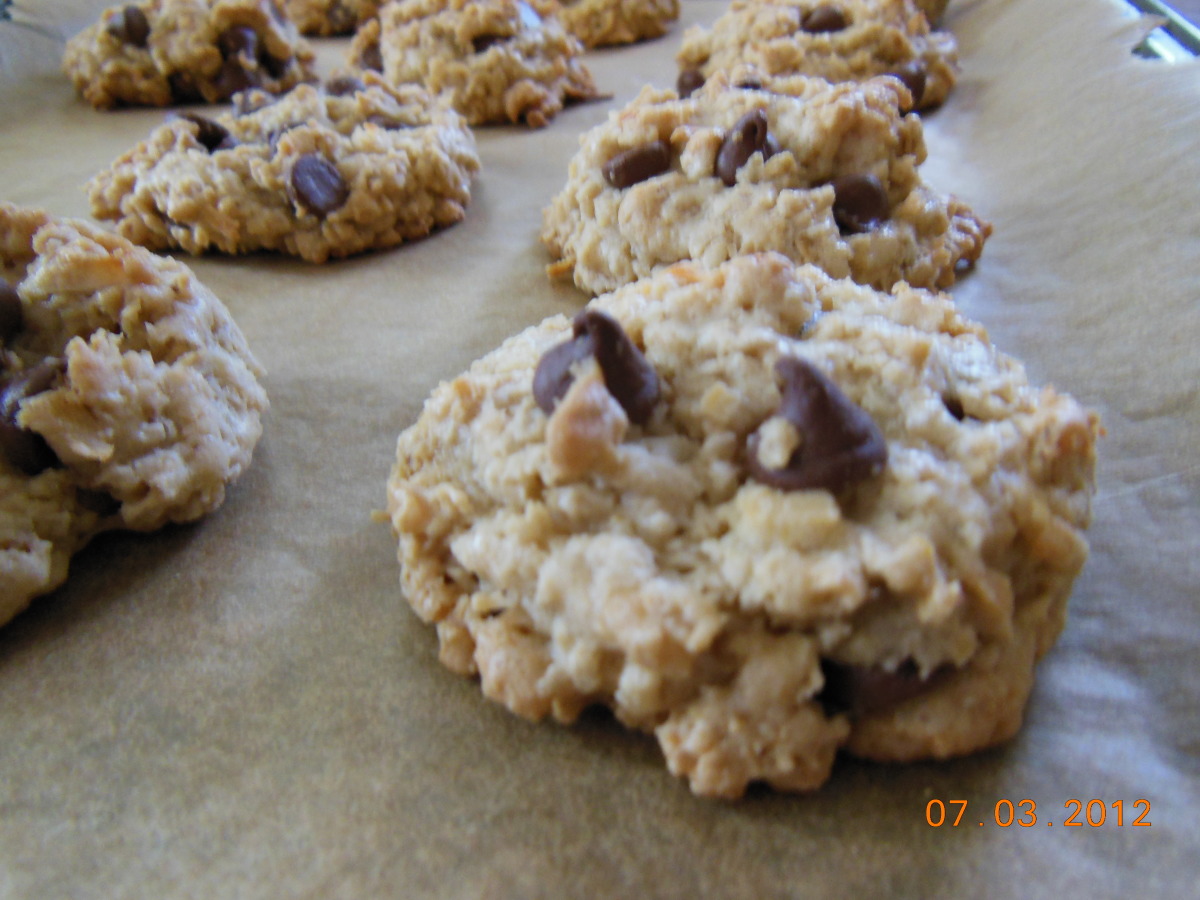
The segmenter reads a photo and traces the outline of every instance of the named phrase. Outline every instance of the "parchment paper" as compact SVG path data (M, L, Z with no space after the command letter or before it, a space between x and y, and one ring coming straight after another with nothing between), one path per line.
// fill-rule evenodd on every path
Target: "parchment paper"
M683 26L716 19L724 4L684 0L684 21L656 43L588 54L588 64L612 100L568 109L543 132L504 126L477 131L483 167L465 222L416 245L319 267L270 256L186 260L230 308L265 366L272 407L252 468L211 519L151 536L107 535L76 558L68 584L0 631L0 896L41 898L94 897L940 897L1197 897L1200 842L1200 614L1200 470L1195 449L1200 433L1200 67L1140 61L1128 52L1145 30L1109 0L955 0L945 23L960 40L963 77L945 108L928 118L926 180L967 200L996 226L981 263L953 295L1040 382L1051 382L1099 410L1105 423L1090 559L1075 589L1066 633L1042 664L1023 732L1008 746L955 762L891 767L842 761L829 785L809 797L757 791L738 804L698 799L667 773L654 743L594 714L572 729L518 720L437 663L435 638L402 601L391 533L370 517L381 506L397 433L413 421L427 392L520 328L584 302L575 289L545 279L539 212L561 186L579 134L631 98L645 81L671 85ZM162 110L97 113L77 99L57 69L62 43L1 24L0 198L86 217L83 183L162 120ZM37 17L67 35L95 18L93 8L50 7ZM1037 826L996 825L997 803L1035 801ZM1067 827L1069 798L1106 807L1105 825ZM928 802L969 801L960 826L927 824ZM326 69L339 63L346 39L318 42ZM1136 800L1149 801L1148 827L1133 827Z

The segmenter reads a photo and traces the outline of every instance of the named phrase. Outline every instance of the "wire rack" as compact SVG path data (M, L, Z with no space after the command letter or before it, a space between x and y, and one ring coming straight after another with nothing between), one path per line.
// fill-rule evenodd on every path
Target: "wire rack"
M1139 13L1156 17L1162 20L1162 24L1151 32L1135 51L1143 56L1176 61L1200 57L1200 28L1171 5L1160 0L1123 0L1124 3Z

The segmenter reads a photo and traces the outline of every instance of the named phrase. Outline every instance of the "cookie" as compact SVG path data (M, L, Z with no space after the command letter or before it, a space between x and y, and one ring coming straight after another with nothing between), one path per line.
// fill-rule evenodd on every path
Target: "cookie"
M234 93L253 87L276 93L315 79L313 50L270 0L142 0L138 3L108 8L98 21L67 42L62 66L78 91L94 108L107 109L122 105L163 106L196 102L220 103L229 99Z
M592 76L581 61L582 45L565 31L553 13L541 13L523 0L394 0L381 8L379 17L360 28L350 47L349 64L359 70L377 70L391 84L419 83L442 96L473 125L513 122L542 128L568 103L598 97Z
M193 113L169 118L145 140L88 183L92 215L116 221L121 235L155 250L178 248L195 255L211 250L234 254L268 249L314 262L394 246L462 220L470 197L470 180L479 167L473 136L460 115L437 104L419 86L389 87L371 72L362 80L345 76L322 86L302 85L280 98L256 90L238 96L234 111L210 119Z
M911 0L839 0L835 4L811 0L735 0L710 28L695 26L686 31L677 58L681 84L696 85L716 72L747 63L770 75L805 74L833 81L858 81L889 73L902 79L911 91L913 106L924 111L944 103L956 79L957 47L952 34L931 30L928 21Z
M323 36L352 34L358 26L374 17L385 0L280 0L282 9L302 34Z
M956 281L956 270L976 261L992 228L958 199L937 193L923 183L917 171L926 154L920 118L902 113L910 94L898 79L883 77L859 83L831 84L815 77L772 78L743 68L729 76L720 72L688 97L647 87L636 99L585 135L570 165L565 187L544 211L542 240L555 258L551 275L571 274L580 289L597 295L686 258L712 265L742 253L774 250L797 261L817 264L830 274L885 289L902 279L915 286L945 288Z
M268 400L258 380L262 371L223 304L179 262L157 256L83 220L56 220L41 212L0 203L0 483L0 625L9 620L35 598L64 582L71 556L99 532L114 529L149 530L202 517L222 504L227 488L249 465Z
M514 337L433 392L415 423L400 436L387 487L387 510L398 541L403 591L420 618L436 625L442 662L457 673L479 676L484 694L524 717L570 722L591 704L609 706L624 725L655 734L671 770L702 794L736 797L757 780L788 790L811 790L827 779L839 748L876 761L940 758L967 753L1009 738L1019 726L1038 657L1057 639L1072 582L1084 561L1098 426L1095 416L1064 394L1030 385L1020 364L991 346L983 329L961 317L948 297L900 285L888 295L770 253L738 258L713 269L685 262L591 302L573 321L558 315Z
M585 47L595 47L628 44L660 37L666 33L670 25L680 17L679 0L560 0L559 17L568 32L578 38Z

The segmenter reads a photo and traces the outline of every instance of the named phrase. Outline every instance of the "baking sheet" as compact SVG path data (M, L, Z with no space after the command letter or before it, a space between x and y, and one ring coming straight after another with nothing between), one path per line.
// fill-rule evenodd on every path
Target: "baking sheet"
M1200 840L1200 553L1200 152L1200 67L1138 60L1128 52L1145 30L1109 0L954 0L945 23L960 39L963 75L947 106L927 119L927 182L962 196L996 225L980 265L953 294L1030 372L1098 409L1105 423L1089 561L1075 589L1066 633L1042 664L1023 732L1008 746L951 763L885 766L842 761L823 790L806 797L755 791L738 804L698 799L667 773L652 739L628 733L599 713L570 728L519 721L437 663L435 637L402 602L391 533L375 521L399 431L413 421L427 392L520 328L584 302L574 288L545 280L539 211L561 186L580 133L631 98L644 82L674 83L673 55L686 24L716 19L723 2L684 0L683 22L656 43L588 54L588 63L610 101L569 108L543 132L505 126L477 131L483 165L465 221L417 245L318 267L272 256L186 259L232 311L264 365L272 407L253 465L215 516L152 536L106 535L75 559L69 583L0 631L0 897L509 897L1056 896L1088 885L1097 896L1196 896ZM162 120L162 110L92 111L56 70L61 43L7 23L0 28L0 198L86 217L83 183ZM102 4L76 1L17 11L67 35L91 21ZM1104 826L1065 827L1071 797L1108 808ZM968 800L960 826L927 824L929 801ZM1005 800L1036 802L1038 825L1002 827ZM339 63L346 39L316 41L326 70ZM1133 827L1136 800L1149 801L1148 827Z

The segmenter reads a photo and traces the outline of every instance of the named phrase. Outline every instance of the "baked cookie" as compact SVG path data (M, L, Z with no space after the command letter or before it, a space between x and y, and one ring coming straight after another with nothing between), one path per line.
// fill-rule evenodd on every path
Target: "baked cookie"
M348 62L358 70L378 70L391 84L422 83L433 93L442 94L473 125L521 121L530 127L542 128L569 102L593 99L598 96L591 75L580 59L583 48L576 38L566 33L553 13L540 12L524 0L393 0L380 9L379 17L360 28L351 45Z
M660 37L666 33L670 25L679 18L679 0L559 0L558 15L567 31L579 39L585 47L594 47L627 44Z
M710 29L695 25L685 32L677 60L681 71L679 82L681 93L696 86L715 72L748 63L771 75L805 74L833 81L858 81L889 73L902 79L909 88L915 108L923 110L942 105L956 80L957 48L952 34L930 30L928 21L911 0L838 0L834 4L812 0L735 0Z
M442 662L457 673L480 676L484 693L522 716L571 722L588 705L606 704L623 724L655 734L671 768L701 794L736 797L754 780L790 790L811 790L827 779L838 748L876 761L945 758L1001 742L1018 730L1036 662L1061 630L1069 590L1085 558L1098 421L1068 396L1030 385L1020 364L991 347L982 328L962 318L947 297L899 285L891 296L766 253L737 259L711 270L686 262L591 302L573 322L559 315L514 337L433 393L416 423L401 435L386 491L407 600L423 620L436 623Z
M64 582L71 556L98 532L114 529L153 530L167 523L195 520L221 506L228 485L249 465L268 400L258 381L262 371L223 304L179 262L157 256L91 224L73 220L54 220L42 212L0 203L0 625L8 621L33 599Z
M234 111L211 119L193 113L172 117L88 184L92 212L97 218L116 220L119 231L130 240L156 250L176 248L195 254L213 250L231 254L270 249L315 262L393 246L462 220L470 197L470 179L479 166L472 134L460 115L436 103L418 86L389 87L371 72L363 79L342 76L324 86L302 85L278 99L258 90L238 95Z
M301 34L322 36L352 34L358 26L374 17L385 0L280 0L283 9L289 19L294 22Z
M141 0L137 3L111 7L103 13L100 20L68 41L62 66L80 94L96 108L105 109L121 105L164 106L194 102L222 103L235 93L253 87L276 93L315 79L313 50L270 0Z
M720 71L686 99L672 91L647 88L631 103L585 135L570 167L566 186L544 211L542 239L556 260L551 275L572 273L577 286L595 295L687 258L711 265L743 253L775 250L797 261L817 264L830 274L885 289L902 279L915 286L944 288L954 283L957 269L978 259L991 228L962 202L931 190L916 171L926 154L920 118L902 114L910 95L901 82L889 77L835 85L813 77L770 78L742 68L729 76Z

